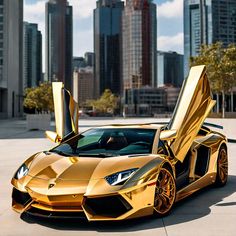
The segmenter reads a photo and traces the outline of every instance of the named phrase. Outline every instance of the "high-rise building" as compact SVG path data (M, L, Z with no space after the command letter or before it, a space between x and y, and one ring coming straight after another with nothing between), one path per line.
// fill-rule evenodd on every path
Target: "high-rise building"
M73 96L76 102L79 102L80 107L85 105L87 100L95 99L94 98L93 88L94 82L93 68L91 67L84 67L86 68L81 68L74 71L73 82L74 83L73 90Z
M73 57L73 70L76 70L80 68L90 67L94 67L94 53L90 52L86 52L84 55L84 57Z
M86 67L86 62L84 57L73 57L73 71L74 71L78 69Z
M45 69L46 77L48 81L62 81L67 89L72 90L72 74L73 40L72 34L73 32L73 21L72 23L73 13L72 6L70 6L67 0L49 0L46 4L46 65Z
M0 118L13 117L21 115L22 109L23 92L22 89L22 59L23 19L23 0L1 0L0 3Z
M42 35L40 31L38 29L38 25L32 23L24 22L23 39L23 89L27 88L28 87L35 87L39 85L39 84L42 80Z
M221 41L225 46L231 43L236 43L236 0L229 0L225 1L219 0L184 0L184 63L185 77L189 69L189 58L192 56L196 56L199 52L200 46L203 44L209 45L218 41Z
M121 93L122 85L121 76L122 78L121 69L121 51L121 38L122 40L121 31L121 22L122 12L124 7L124 3L120 0L98 0L96 8L94 11L94 41L95 63L95 93L97 97L103 93L106 89L110 89L114 93L119 95Z
M169 51L170 52L158 51L157 52L157 58L158 64L157 69L158 73L158 87L165 85L172 85L175 87L181 87L184 79L183 70L183 55L179 54L178 53Z
M84 54L85 62L86 62L86 66L93 67L94 65L94 56L95 56L93 52L87 52Z
M157 29L156 6L151 0L126 0L126 5L123 13L122 22L122 30L123 38L122 42L123 48L123 71L124 89L136 88L140 88L146 86L157 87L156 65L157 66L156 54L157 44Z

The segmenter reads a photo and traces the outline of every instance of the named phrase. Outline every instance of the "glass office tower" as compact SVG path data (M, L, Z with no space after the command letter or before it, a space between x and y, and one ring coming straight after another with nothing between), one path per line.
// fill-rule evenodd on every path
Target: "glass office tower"
M192 56L196 56L199 52L200 46L203 44L211 44L220 41L225 45L236 42L236 0L229 0L225 1L219 0L184 0L184 67L185 75L186 77L189 70L189 58Z
M46 4L46 65L45 70L46 76L46 80L51 81L62 81L67 89L72 90L72 69L73 47L73 24L72 20L73 14L72 8L66 0L49 0Z
M97 6L94 12L94 41L95 63L95 96L98 97L103 93L105 89L110 89L114 94L120 95L122 90L121 69L121 57L122 53L121 46L121 22L122 12L124 8L124 3L120 0L97 0Z
M38 86L42 79L42 36L41 31L38 30L38 25L33 23L24 22L23 39L23 89L31 87L35 87Z

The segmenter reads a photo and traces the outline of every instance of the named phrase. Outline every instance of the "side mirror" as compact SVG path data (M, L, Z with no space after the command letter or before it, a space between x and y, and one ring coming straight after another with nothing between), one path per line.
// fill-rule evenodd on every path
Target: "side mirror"
M53 142L58 143L61 141L60 137L58 136L56 132L50 131L46 131L45 133L47 138Z
M164 130L162 131L161 131L160 135L160 139L164 141L169 141L175 139L177 134L177 130Z

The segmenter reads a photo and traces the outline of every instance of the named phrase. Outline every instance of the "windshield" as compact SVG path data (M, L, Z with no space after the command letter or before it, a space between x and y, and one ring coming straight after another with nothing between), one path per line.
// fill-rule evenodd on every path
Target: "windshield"
M96 128L87 131L63 143L50 151L52 152L56 152L60 154L77 156L102 157L107 157L123 155L140 154L147 154L152 152L153 141L156 133L155 129L124 128L123 128Z

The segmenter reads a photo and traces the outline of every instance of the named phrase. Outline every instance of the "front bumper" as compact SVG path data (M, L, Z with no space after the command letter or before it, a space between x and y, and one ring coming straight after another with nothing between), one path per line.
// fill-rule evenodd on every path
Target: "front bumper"
M81 196L82 200L80 199L78 203L65 201L63 202L58 200L60 196L53 197L49 196L44 197L49 201L41 202L36 198L32 199L30 194L20 191L13 187L12 198L12 206L14 210L21 213L25 212L31 215L37 216L57 218L82 218L86 217L89 221L103 221L110 220L114 221L119 220L135 218L153 214L154 190L155 186L146 184L146 185L135 186L129 189L123 190L116 193L92 196ZM57 199L57 201L52 201L52 199Z

